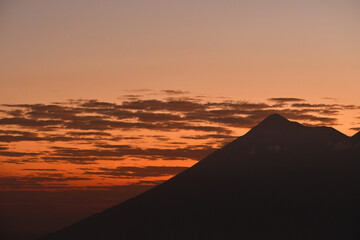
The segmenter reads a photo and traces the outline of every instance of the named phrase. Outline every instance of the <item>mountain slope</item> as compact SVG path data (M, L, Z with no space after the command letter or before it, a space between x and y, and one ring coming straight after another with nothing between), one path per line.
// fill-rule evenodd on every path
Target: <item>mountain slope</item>
M160 185L136 197L43 238L47 240L56 239L188 239L333 239L359 239L360 219L360 197L359 193L360 171L360 149L351 143L350 138L332 128L320 127L312 128L290 121L276 114L270 116L243 136L213 153L192 167Z
M353 143L360 143L360 132L356 133L355 135L353 135L351 139L352 139Z

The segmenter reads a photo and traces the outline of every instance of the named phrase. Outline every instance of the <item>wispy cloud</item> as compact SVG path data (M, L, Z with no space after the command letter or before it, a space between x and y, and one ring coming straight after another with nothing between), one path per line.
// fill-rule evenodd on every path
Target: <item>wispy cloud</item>
M52 182L67 183L53 176L45 181L46 176L30 176L23 173L31 171L41 171L50 174L54 164L86 165L90 170L86 171L89 177L94 176L110 177L119 176L130 178L150 176L162 176L173 173L183 167L173 168L150 167L152 161L165 161L169 163L176 161L198 161L222 145L236 138L239 134L256 125L270 114L279 113L290 119L314 126L323 125L334 126L342 123L338 119L343 111L359 111L359 106L342 104L309 102L305 99L294 97L274 97L261 102L239 101L226 99L218 97L198 96L186 91L173 90L154 91L147 89L133 91L129 90L116 102L109 102L92 99L69 100L64 102L31 104L4 104L0 106L0 164L23 164L22 182L26 179L37 184L46 184ZM108 161L127 163L127 167L115 168L101 165ZM131 166L131 161L144 162L143 166L137 167ZM41 168L30 167L30 163L46 164ZM351 130L360 130L356 125Z
M177 174L182 171L186 170L188 168L186 167L180 167L158 166L148 166L144 167L124 166L120 166L122 167L112 168L98 168L97 170L93 171L85 171L84 174L87 175L91 175L110 176L116 178L141 178L150 177L171 176Z

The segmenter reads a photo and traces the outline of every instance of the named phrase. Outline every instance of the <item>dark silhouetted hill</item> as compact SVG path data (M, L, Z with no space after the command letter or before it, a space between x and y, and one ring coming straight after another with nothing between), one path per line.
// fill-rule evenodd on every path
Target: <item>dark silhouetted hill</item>
M239 239L248 240L260 239L293 240L327 240L360 239L360 148L348 137L332 128L324 127L306 127L298 123L289 121L281 116L276 114L268 117L246 134L213 153L192 167L160 185L138 196L59 231L45 236L43 240L105 239L142 240L148 239L165 240Z
M360 145L360 132L356 133L355 135L353 135L351 139L352 139L353 143L359 143Z

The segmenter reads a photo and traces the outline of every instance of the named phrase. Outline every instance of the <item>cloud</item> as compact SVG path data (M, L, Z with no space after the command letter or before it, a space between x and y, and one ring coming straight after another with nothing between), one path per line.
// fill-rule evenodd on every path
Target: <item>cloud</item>
M165 90L158 92L147 90L141 90L132 95L133 91L117 102L102 101L94 99L71 100L47 104L4 104L0 106L1 115L0 122L0 160L2 164L26 164L30 162L40 162L45 164L62 163L84 165L93 173L105 161L120 161L124 162L140 160L146 162L160 160L200 160L221 146L236 138L238 134L238 129L246 130L254 126L271 114L278 113L291 120L314 126L323 125L333 126L342 123L337 120L343 110L357 111L360 106L340 104L329 104L310 102L300 98L290 98L274 97L262 102L241 101L227 100L223 98L213 98L206 96L192 96L187 92L175 90ZM42 170L24 165L23 172L51 172L52 167L47 167ZM24 146L33 146L29 144L39 145L39 150L25 150ZM351 130L359 130L356 126Z
M0 156L15 157L33 156L37 156L41 154L39 153L34 153L13 151L0 151Z
M166 180L141 180L136 184L143 185L158 185L164 182Z
M150 137L154 138L159 141L167 142L171 140L171 138L167 137L164 135L153 135Z
M28 171L47 171L45 172L49 171L53 172L54 171L60 171L58 169L54 169L44 168L38 169L40 168L26 168L21 170Z
M200 160L215 150L213 147L204 145L199 145L183 147L179 147L170 149L154 148L141 148L127 145L98 144L97 148L85 149L58 147L54 149L51 156L42 157L45 161L67 161L80 164L88 163L92 161L98 161L103 159L110 160L121 160L128 156L152 160L160 159L169 160L185 160L189 159L196 160Z
M19 109L15 109L17 110L3 111L1 111L11 116L15 117L19 117L23 116L23 111Z
M43 184L49 182L54 185L51 187L57 186L66 187L65 183L69 181L74 181L91 180L91 178L85 177L69 176L65 176L62 174L57 174L59 173L53 174L42 173L40 174L29 175L23 176L16 176L0 177L0 188L10 188L14 189L21 188L44 188Z
M302 102L306 101L305 99L297 98L270 98L267 100L272 101L279 103L297 102Z
M160 92L170 95L179 95L188 94L191 93L187 91L175 90L163 90Z
M21 131L7 130L0 130L0 142L6 142L10 143L10 142L33 141L46 141L50 142L67 141L89 141L103 139L107 139L98 136L111 136L111 134L108 134L100 132L93 132L71 133L67 133L66 135L62 134L47 134L47 133L40 137L37 133ZM91 137L82 137L84 136L93 136ZM78 137L73 137L73 136L77 136ZM69 135L71 136L66 136Z
M187 167L180 167L158 166L148 166L144 167L124 166L120 166L122 167L112 168L100 168L96 171L87 171L83 173L85 174L107 176L118 178L134 178L157 177L173 175L177 174L187 169Z
M142 123L141 121L137 122L116 121L110 120L98 120L93 120L73 121L65 123L64 127L68 129L87 130L95 130L99 131L121 129L127 131L138 129L144 129L156 131L170 131L191 130L207 132L221 132L228 133L231 131L223 127L218 126L202 125L196 125L185 122L187 121L179 122L166 120L162 120L161 123L156 123L156 121L151 121L148 119Z
M202 139L200 140L206 139L204 140L215 139L234 139L237 137L235 136L220 134L207 134L205 135L195 135L185 136L181 136L181 138L188 139L192 139L197 140Z
M139 110L159 111L180 112L185 112L202 109L204 109L207 107L203 104L194 102L187 100L175 100L167 101L157 100L153 99L155 100L143 100L129 101L123 102L122 107L126 109Z
M323 99L328 100L335 101L339 100L337 98L327 97L323 97Z
M291 105L293 106L291 107L302 108L321 108L331 110L355 110L359 108L358 106L354 105L333 104L320 104L302 103L295 103Z
M142 89L126 89L123 91L128 92L136 92L140 93L153 92L153 90L144 88Z
M30 134L28 135L21 135L17 136L11 135L0 135L0 142L10 142L27 141L38 141L42 139L38 137L37 138L36 134Z
M0 151L7 150L8 148L9 147L0 145Z
M156 122L173 121L177 121L182 120L181 116L173 114L162 113L158 113L140 112L136 112L135 114L139 121L144 122Z
M318 104L302 103L296 103L291 105L293 106L291 107L302 108L328 108L332 109L337 107L339 105L333 104Z
M4 118L0 119L0 125L15 125L25 127L42 127L57 126L62 124L64 122L57 120L38 120L23 118L17 117L15 118Z
M52 163L60 162L73 163L71 164L84 165L95 164L98 162L96 161L107 160L122 160L123 158L119 156L115 158L95 157L90 156L82 157L73 156L69 157L62 157L56 156L56 153L52 153L52 156L42 156L40 160L39 158L39 161L43 160L45 162L54 162Z
M100 131L96 132L88 132L82 131L84 132L67 132L68 135L75 136L89 136L93 135L98 136L113 136L109 133Z
M94 100L79 100L47 105L43 104L31 104L3 105L9 108L20 108L6 111L9 113L13 111L21 112L21 116L0 119L0 125L7 126L16 125L23 128L51 129L58 128L65 128L69 130L95 131L99 133L90 135L106 136L98 132L119 129L129 131L136 129L145 129L155 131L180 131L187 130L209 132L214 131L230 135L231 131L227 127L249 128L257 124L260 120L273 113L279 113L293 120L304 120L335 124L335 118L328 116L333 116L343 109L356 109L355 105L314 104L306 103L304 99L296 98L272 98L268 100L282 104L280 105L270 105L266 103L255 103L243 101L211 101L203 102L188 98L181 97L174 99L138 99L125 101L119 104ZM44 139L50 141L76 141L80 139L56 136L58 137ZM15 141L21 137L10 138L4 136L4 141ZM22 136L22 139L37 141L41 139ZM284 104L294 102L291 108L285 108Z

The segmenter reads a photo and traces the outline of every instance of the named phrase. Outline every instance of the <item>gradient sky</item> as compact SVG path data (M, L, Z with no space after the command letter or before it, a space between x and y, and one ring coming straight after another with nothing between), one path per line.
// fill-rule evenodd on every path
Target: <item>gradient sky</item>
M268 115L277 112L292 120L305 124L333 126L350 136L360 130L360 0L313 0L291 1L287 0L201 1L156 1L65 0L59 1L37 0L0 0L0 212L0 234L7 231L10 235L35 236L58 228L131 197L189 167L217 148L243 134ZM20 221L19 216L27 216Z
M2 0L0 4L0 80L0 102L42 102L81 97L114 100L119 94L119 89L182 89L204 94L218 95L253 100L265 99L275 96L314 98L333 97L350 104L359 104L358 90L360 86L360 2L356 0L313 0L291 1L286 0L204 1L118 1L70 0L58 1L36 0Z

